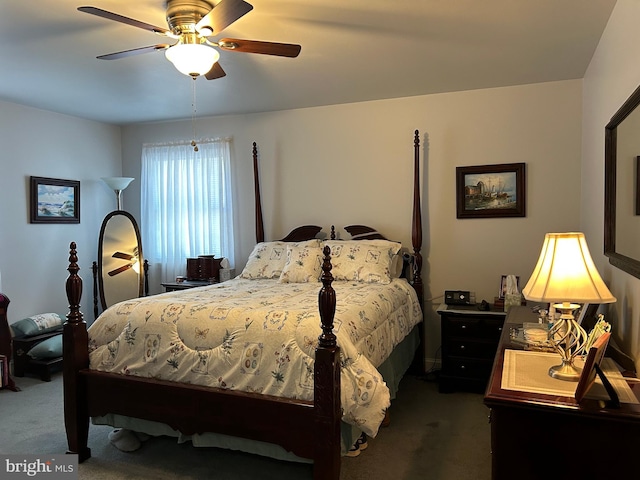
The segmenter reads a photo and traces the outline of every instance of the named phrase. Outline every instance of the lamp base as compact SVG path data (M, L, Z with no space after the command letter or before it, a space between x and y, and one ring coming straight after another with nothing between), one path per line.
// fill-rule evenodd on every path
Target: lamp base
M567 381L573 381L577 382L581 376L582 370L569 363L564 362L560 365L552 366L548 372L550 377L557 379Z

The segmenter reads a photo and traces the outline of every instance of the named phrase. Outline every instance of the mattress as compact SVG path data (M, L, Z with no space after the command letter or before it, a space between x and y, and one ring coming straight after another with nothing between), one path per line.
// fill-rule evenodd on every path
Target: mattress
M174 292L122 302L106 310L89 329L90 368L115 373L266 394L313 401L313 357L320 329L318 302L319 283L281 283L276 280L250 280L238 278L221 284ZM341 399L344 421L374 437L390 403L391 392L377 369L422 318L421 309L414 290L404 279L394 279L389 285L342 281L333 283L337 300L334 329L341 352Z

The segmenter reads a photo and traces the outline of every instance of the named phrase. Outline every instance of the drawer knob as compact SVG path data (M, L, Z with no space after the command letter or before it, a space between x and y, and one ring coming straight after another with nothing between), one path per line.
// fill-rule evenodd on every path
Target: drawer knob
M461 345L460 348L460 350L464 350L465 349L465 345Z
M465 329L468 327L466 325L462 325L461 328L461 329Z

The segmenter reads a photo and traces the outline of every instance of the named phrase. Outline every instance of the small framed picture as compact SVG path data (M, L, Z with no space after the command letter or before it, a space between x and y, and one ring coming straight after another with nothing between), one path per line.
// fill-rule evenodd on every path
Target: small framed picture
M500 288L499 293L499 298L504 300L507 289L507 279L508 275L502 275L501 278ZM520 291L519 276L516 276L516 286L518 290L519 293Z
M30 223L80 223L80 181L30 176Z
M525 163L504 164L461 167L456 167L456 196L457 218L522 217L526 216L525 201L526 190L525 173Z

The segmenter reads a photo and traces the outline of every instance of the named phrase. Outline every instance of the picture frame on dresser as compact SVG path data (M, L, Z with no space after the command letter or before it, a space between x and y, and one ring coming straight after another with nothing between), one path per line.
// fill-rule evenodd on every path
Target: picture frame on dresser
M507 289L507 279L508 275L501 275L501 279L499 293L498 299L504 299ZM519 276L515 276L516 280L516 286L518 290L519 292L520 290L520 278Z
M526 194L525 163L510 163L503 164L456 167L456 195L457 217L461 219L470 218L526 217Z
M35 224L45 224L49 223L64 224L75 224L80 223L80 181L33 176L30 176L30 223Z

